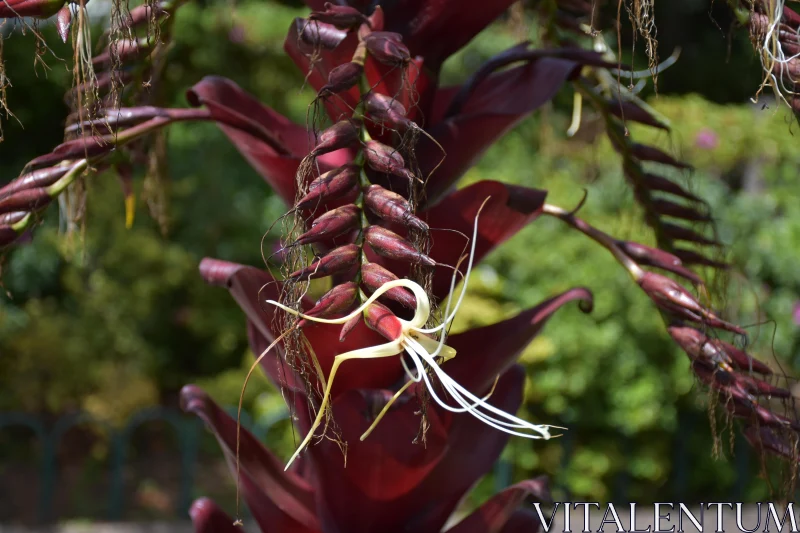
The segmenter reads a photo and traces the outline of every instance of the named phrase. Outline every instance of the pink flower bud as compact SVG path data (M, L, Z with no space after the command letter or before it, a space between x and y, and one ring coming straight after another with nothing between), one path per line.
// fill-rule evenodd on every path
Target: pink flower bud
M65 0L2 0L0 3L0 19L7 18L32 17L42 19L46 19L57 13L65 5Z
M42 208L50 203L53 199L45 188L35 188L33 189L28 189L16 192L4 198L0 199L0 214L18 211L34 211Z
M738 374L734 376L735 383L754 396L764 396L772 398L792 398L791 392L784 388L774 386L760 379L751 376Z
M56 24L58 33L63 42L66 43L68 39L72 20L71 6L67 5L58 10Z
M340 93L354 87L359 81L363 73L363 65L353 62L348 62L334 68L330 71L327 84L319 89L318 96L322 97Z
M15 192L27 189L50 186L66 174L70 167L50 167L33 171L25 174L12 181L0 189L0 198L8 196Z
M745 335L745 331L739 327L722 320L698 303L696 299L684 288L672 280L662 275L651 272L646 272L638 282L640 286L662 311L668 312L678 317L698 323L704 323L712 327L719 328Z
M315 304L313 308L305 312L306 315L321 318L333 318L339 316L351 308L358 294L358 286L352 282L347 282L333 288L320 298Z
M13 211L6 213L0 214L0 225L13 225L22 220L28 213L24 211Z
M114 147L114 145L104 140L93 137L87 137L68 141L57 146L51 153L40 156L32 160L28 163L28 167L33 168L45 166L51 166L66 160L82 159L88 157L94 157L111 151Z
M735 367L740 370L748 372L751 371L766 375L772 375L772 370L766 364L748 355L742 350L727 342L717 339L711 341L716 347L724 352Z
M374 91L370 91L365 98L366 109L370 117L376 122L386 124L398 130L405 130L413 126L413 122L406 118L406 110L402 104L395 98L378 93Z
M674 324L667 328L668 332L673 339L687 354L694 361L699 361L707 365L714 367L723 367L730 366L732 362L725 352L714 345L708 337L700 331L691 327L678 324Z
M369 294L371 294L386 283L392 281L399 279L393 273L376 263L364 263L361 268L362 283L366 288ZM415 310L417 306L416 298L411 291L402 287L396 287L387 291L383 296L388 299L395 301L410 309Z
M355 316L346 322L342 327L340 331L339 340L341 342L343 342L348 334L352 331L363 318L363 313Z
M410 53L408 49L402 42L402 35L391 32L372 32L364 37L364 42L370 55L377 61L383 64L394 66L401 66L407 63L410 59Z
M373 12L368 18L369 24L373 31L383 31L385 18L384 13L380 5L376 5Z
M350 244L336 248L324 256L307 267L290 274L290 279L303 280L320 278L348 271L357 267L360 256L360 248L354 244Z
M388 221L425 231L429 229L427 224L414 215L409 202L399 194L388 190L378 185L373 184L368 187L364 198L365 204L370 210L381 218Z
M676 256L665 251L629 241L617 241L617 245L629 256L635 260L638 264L657 267L674 273L683 277L695 283L700 283L703 281L697 275L690 270L682 266L681 260Z
M670 201L659 198L651 200L651 204L654 210L659 214L692 221L701 222L710 222L711 218L708 214L702 213L691 207L680 205Z
M323 48L329 50L335 49L347 36L347 32L339 29L332 25L317 21L309 21L298 17L295 22L297 33L303 43L314 48Z
M349 204L327 212L316 219L309 230L297 238L294 244L305 245L325 240L334 238L359 227L361 211L356 205Z
M315 207L345 196L355 191L358 183L358 179L361 168L356 165L348 164L324 173L309 184L309 191L296 205L298 208L303 209Z
M388 258L410 263L431 266L435 266L436 262L432 259L416 250L412 244L395 233L379 226L372 225L365 232L365 240L369 245L377 254Z
M343 120L334 124L322 132L319 136L316 147L310 152L310 156L315 157L344 148L348 147L357 142L359 138L361 123L357 120Z
M324 5L324 11L314 11L309 16L310 20L323 22L334 26L342 30L355 28L364 22L367 22L367 18L359 11L352 7L335 5L327 1Z
M372 169L378 172L391 174L412 181L414 177L413 173L406 169L404 160L397 150L384 144L374 140L370 140L365 144L364 152L367 162Z
M364 319L367 326L381 334L388 340L393 341L399 338L402 334L402 325L397 317L387 307L377 302L373 302L364 312Z

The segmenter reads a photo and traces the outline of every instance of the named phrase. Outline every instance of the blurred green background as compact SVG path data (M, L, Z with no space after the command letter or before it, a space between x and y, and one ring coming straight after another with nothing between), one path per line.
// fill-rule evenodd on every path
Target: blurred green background
M235 405L252 354L248 352L242 315L225 290L205 286L196 270L204 255L260 266L259 239L285 208L213 125L177 126L168 131L169 184L168 229L163 233L142 199L142 175L135 180L138 202L134 227L126 231L122 193L116 176L106 173L89 181L86 235L83 243L60 236L57 209L50 209L34 240L11 253L2 269L7 296L0 297L0 411L23 411L50 421L80 410L119 426L140 409L154 406L177 407L177 393L185 383L201 384L222 404ZM559 312L521 358L528 369L524 415L570 426L569 438L536 445L514 439L504 454L514 480L545 473L553 477L559 492L581 500L608 500L627 494L644 503L679 489L682 502L739 495L745 502L767 498L770 487L759 476L759 462L719 419L716 432L711 429L703 390L692 379L687 359L668 338L650 303L604 250L553 220L538 220L490 256L478 269L453 331L498 321L572 286L584 285L595 291L595 312L586 316L571 305ZM786 110L749 103L760 80L759 67L745 34L729 34L730 18L724 6L691 0L660 2L656 15L663 58L681 45L682 60L659 78L659 94L648 101L673 122L671 135L633 128L634 138L667 148L695 165L697 172L680 178L710 203L734 270L719 289L740 323L770 322L751 328L754 354L771 361L775 353L790 375L799 374L798 327L792 316L800 296L800 272L795 263L800 243L800 207L795 194L799 155ZM577 139L566 138L572 94L568 91L502 139L461 182L494 179L548 189L550 203L571 207L589 190L582 217L617 237L653 243L621 172L620 161L589 115ZM232 18L226 3L193 2L180 9L162 91L170 105L184 106L184 90L208 73L227 76L277 110L301 122L311 96L300 73L282 51L283 38L291 20L307 11L295 2L240 1ZM4 122L6 140L0 146L0 181L12 180L28 160L60 143L65 112L61 97L71 78L65 65L49 57L50 71L33 66L34 40L17 32L5 41L6 70L13 84L7 99L24 128L13 120ZM101 433L87 432L69 438L59 458L75 463L60 509L61 518L95 518L103 512L97 497L109 451ZM534 19L524 27L502 19L445 64L444 82L457 83L493 54L517 42L522 32L536 39ZM173 517L174 480L143 471L130 482L135 500L125 517ZM35 454L24 431L0 431L0 477L4 483L36 474ZM230 499L233 486L212 440L204 436L196 493ZM248 389L247 407L256 420L273 414L282 400L262 379ZM137 433L139 443L153 453L174 453L168 432L156 424ZM283 422L269 442L283 458L292 450L292 436ZM0 506L0 521L28 520L31 510L17 504ZM481 501L495 488L492 476L480 483L470 502ZM70 57L50 27L43 30L57 55ZM711 459L715 437L721 442L722 458Z

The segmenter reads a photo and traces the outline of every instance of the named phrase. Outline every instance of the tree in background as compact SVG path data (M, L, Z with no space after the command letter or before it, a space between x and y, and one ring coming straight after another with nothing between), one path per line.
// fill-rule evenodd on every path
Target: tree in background
M518 87L522 91L529 87L515 80L507 81L512 75L508 73L523 73L526 69L533 72L531 81L536 80L537 90L533 94L539 96L543 102L553 94L545 92L545 88L554 93L564 82L567 77L574 78L578 69L583 69L583 79L579 78L573 82L578 94L583 94L581 101L586 108L590 103L597 110L601 125L604 125L608 129L612 147L623 154L624 168L626 177L633 187L635 198L645 208L646 221L654 231L658 245L673 252L670 256L640 245L634 245L631 241L641 240L648 235L642 230L626 238L627 241L617 241L608 237L607 234L600 233L592 227L588 227L582 221L576 219L573 212L560 211L551 205L545 210L546 205L543 205L531 212L538 214L539 210L543 210L556 218L560 218L586 233L612 251L613 255L618 258L651 297L655 297L658 304L667 313L668 318L678 316L685 320L695 320L707 327L721 326L726 327L726 323L716 322L714 318L705 307L693 303L683 298L690 298L686 293L675 293L674 291L678 290L673 286L648 284L647 280L658 280L658 283L667 283L662 278L655 278L655 276L643 274L630 260L646 265L647 263L664 268L669 268L683 275L689 280L698 282L696 275L681 268L680 261L705 263L714 268L718 267L718 259L712 256L698 256L699 248L683 250L684 243L677 246L674 243L678 241L698 244L701 248L713 243L714 236L710 236L708 233L702 234L686 226L686 222L702 222L708 218L707 212L700 208L695 194L695 191L689 192L687 188L681 186L680 181L675 181L673 172L664 169L664 167L658 168L661 175L653 175L648 162L656 159L668 166L681 167L683 164L661 152L655 150L651 146L631 143L631 138L638 139L637 135L641 134L631 126L630 130L625 126L639 120L652 127L665 128L663 121L654 117L657 116L641 102L634 97L634 95L626 94L626 99L621 105L616 99L618 96L613 93L623 89L616 85L613 73L607 69L613 70L616 62L613 57L598 57L568 49L544 54L526 48L517 48L490 61L487 66L480 70L467 81L460 91L442 91L436 94L448 95L448 97L454 99L450 101L449 107L447 109L439 109L439 112L444 114L438 117L436 109L436 98L432 89L427 90L428 98L433 102L421 100L416 107L411 105L413 94L402 96L401 88L407 87L403 83L404 80L394 80L392 81L392 74L387 78L389 81L382 80L384 82L397 84L395 88L383 89L382 94L392 96L399 94L398 101L405 106L413 118L414 109L425 109L425 105L428 105L427 112L419 116L431 117L426 119L431 121L431 124L426 124L418 117L418 122L424 124L426 129L428 129L428 133L436 137L435 132L437 117L442 119L440 128L445 133L454 123L460 127L454 130L463 136L458 139L447 138L446 133L442 134L444 139L452 143L449 146L437 137L441 145L443 144L447 153L443 167L430 176L433 181L429 180L423 190L414 194L422 194L422 197L427 196L430 200L414 201L424 207L428 203L435 205L436 194L443 194L448 182L461 174L472 165L471 156L479 154L486 145L542 103L534 98L527 92L521 93L519 102L511 102L509 105L513 107L514 103L524 107L512 111L502 110L507 116L503 120L495 119L498 122L493 130L487 126L488 122L475 122L478 133L464 134L464 127L457 119L463 114L468 116L470 111L475 112L468 106L477 105L471 99L480 97L488 98L496 93L502 93L505 86L501 82L506 82L509 87ZM253 101L246 100L247 105L243 109L247 111L239 113L240 107L232 102L240 102L244 97L234 88L217 80L211 80L195 89L195 101L205 103L213 118L228 127L228 133L237 143L240 148L275 187L273 188L284 193L285 198L291 202L294 172L291 172L292 175L290 179L278 171L285 170L279 166L284 163L280 163L281 159L275 155L271 161L269 158L260 158L261 153L258 150L274 151L285 158L291 160L298 160L307 154L301 149L294 153L283 154L281 152L290 150L279 143L276 145L276 140L269 131L265 132L257 129L269 121L265 118L261 120L252 120L253 113L262 113ZM589 421L594 419L588 413L593 413L595 409L603 411L603 403L596 403L590 393L584 395L584 404L579 403L579 407L574 404L569 407L565 405L571 403L572 396L580 396L587 392L587 383L598 371L604 368L593 365L609 365L605 370L608 371L616 370L619 365L627 368L620 370L620 377L624 379L625 375L649 367L648 358L639 358L639 365L630 366L630 361L620 362L617 358L603 357L600 361L591 361L583 349L586 346L576 342L575 348L566 352L574 354L568 360L571 364L553 364L548 375L543 376L544 379L540 382L538 377L535 380L532 380L530 389L533 391L528 395L532 412L528 413L530 416L524 418L541 419L545 413L561 413L566 415L564 425L574 426L573 431L583 431L585 427L588 432L594 429L585 425L582 422L568 422L570 417L585 417L584 420ZM699 363L696 360L693 367L701 379L709 380L712 386L724 389L725 397L738 398L738 401L726 402L726 405L732 406L736 414L750 416L754 412L759 422L770 423L782 427L789 423L769 416L774 416L767 413L755 404L752 396L765 391L757 388L764 387L761 381L753 381L751 376L731 371L736 368L735 362L742 354L733 346L713 337L710 343L697 341L703 337L697 337L696 329L677 329L673 323L670 331L673 336L680 343L684 349L687 349L695 359L699 359ZM444 56L449 52L442 52L440 49L443 46L435 44L435 39L431 36L425 36L426 38L420 37L420 44L408 43L409 34L404 34L406 44L409 46L409 53L416 57L418 56L428 59L426 67L417 69L435 81L438 67L444 57L439 57L437 54ZM318 21L313 24L294 26L295 30L300 32L299 36L295 36L295 41L299 46L306 46L311 48L294 51L294 58L299 61L307 61L304 58L306 53L310 53L312 59L319 59L316 55L320 51L314 47L319 45L327 44L317 39L338 38L343 34L343 31L330 29L328 34L306 36L304 31L313 31L313 28L327 28L327 26L320 26L324 21ZM623 420L630 409L637 404L636 388L620 387L621 392L610 391L611 393L606 396L611 402L612 407L617 407L617 415L620 418L612 423L612 427L625 428L627 423L629 430L635 431L643 427ZM427 146L424 136L419 137L419 147L403 154L406 156L410 163L414 160L408 156L416 157L421 170L414 169L409 166L410 172L412 172L416 177L428 175L434 164L438 160L431 154L435 154L435 149ZM73 142L71 145L62 146L59 150L56 150L52 155L38 161L43 165L49 165L62 160L74 162L81 154L86 155L87 144L78 137L78 142ZM372 218L371 220L368 217L366 221L368 224L380 228L389 225L392 228L391 223L397 223L401 225L409 222L405 217L402 221L391 221L389 223L380 220L387 220L388 215L372 205L363 203L356 206L362 209L366 206L366 212L371 213L369 217L378 217L378 219ZM446 257L450 262L439 260L443 256L438 256L436 243L439 242L439 248L447 248L447 237L437 236L434 232L432 245L429 256L439 263L449 264L451 267L457 263L460 254L460 249L450 252L452 257ZM553 272L558 275L558 283L565 284L565 270L563 266L565 263L565 257L570 257L563 254L536 254L536 260L554 262ZM389 144L397 143L399 139L383 136L375 133L376 122L386 127L385 121L393 119L398 120L394 116L380 117L376 120L373 114L382 111L373 109L366 113L367 123L374 138L392 141ZM384 189L403 190L403 183L392 182L392 179L385 175L386 172L380 172L381 170L392 170L388 168L371 169L369 179L373 185L391 184L391 187L384 187ZM663 387L669 389L668 385L663 385L663 369L661 371L656 370L642 380L640 390L646 395L648 389ZM787 450L782 449L779 442L769 442L768 439L775 436L772 430L750 430L748 435L753 436L753 432L760 433L755 440L763 446L766 436L767 442L774 451L782 451L788 453ZM520 284L506 287L507 292L512 293L520 290L529 290L524 275L514 275L514 269L510 269L510 275L501 277L504 281L511 281L513 283L515 280ZM678 363L674 358L670 358L666 350L660 358L656 358L657 365L652 367L657 370L658 365L665 365L668 369L673 370L673 376L683 372L685 376L685 368L675 369ZM613 353L615 346L626 337L620 335L613 327L608 329L604 326L599 331L606 330L607 342L606 349ZM312 75L308 81L319 91L327 81L329 84L331 80L325 78L324 74L321 75L318 70L311 69ZM556 76L549 72L545 77L534 77L537 68L542 68L542 65L562 65L559 76ZM402 54L402 45L394 38L379 36L371 39L363 39L361 42L382 38L381 44L396 53L395 49L400 49ZM18 202L20 186L6 190L3 200L7 205L13 205L18 209L19 206L8 198ZM575 19L563 18L564 13L545 13L542 17L542 26L548 28L547 22L559 20L563 23L567 20ZM624 309L636 309L630 312L635 315L644 313L644 309L650 308L641 301L636 301L637 306L624 304L616 308L616 312ZM644 427L657 427L663 420L659 420L659 414L642 414ZM480 301L476 305L480 309L480 312L472 312L477 317L473 325L485 325L478 322L495 321L488 316ZM548 457L552 457L552 454L559 452L555 446L549 445L542 447L542 452L539 453L540 462L551 462ZM98 154L92 156L92 162L108 161L107 146L97 143ZM512 63L522 63L524 66L518 68L523 70L509 70L491 77L487 77L493 71ZM81 121L85 128L105 127L108 125L102 118ZM611 289L607 289L608 293L616 294L622 292L624 286L620 282L619 278L612 278L615 284ZM338 66L331 63L331 58L326 58L323 54L321 63L314 64L315 69ZM285 136L290 134L293 129L280 130L280 128L289 128L289 126L282 125L278 128L278 139L285 143ZM524 175L524 166L517 172L514 181L523 181L530 186L529 177ZM560 36L556 31L555 35L544 35L542 43L558 43ZM435 216L431 211L428 215L425 210L420 210L421 222L430 226L430 217ZM594 451L586 456L585 459L590 464L597 466L597 452ZM365 274L364 269L361 269L362 289L369 290L369 285L363 286L371 274L370 271ZM438 269L433 282L443 283L441 280L444 277L447 270ZM388 52L382 48L370 49L372 59ZM112 67L108 76L107 86L112 90L113 82L112 81L116 75ZM665 199L662 193L666 193L673 197L678 196L689 201L689 205L681 203L683 200ZM145 113L138 116L143 119L158 120L159 118L164 118L156 113L154 116ZM131 130L123 130L122 139L114 137L113 142L122 146L124 142L125 131L130 135ZM157 145L139 150L148 154L158 153ZM63 188L48 186L51 187L47 195L48 199L53 194L62 192ZM660 399L666 404L672 403L670 400L674 399L677 392L674 395L663 395ZM193 120L199 118L207 119L208 117L200 117L199 114L184 114L182 119L191 118ZM552 287L547 287L546 285L538 286L535 291L546 291L552 295ZM16 226L11 229L18 234L19 222L24 219L24 215L18 220L8 226ZM380 255L380 244L373 247L371 243L365 249L369 251L370 249ZM658 327L657 320L648 326L650 335L655 334L655 328ZM379 264L385 260L375 256L369 257L372 264ZM414 75L414 68L398 69L392 71L396 75L399 70ZM331 97L326 100L330 108L340 101ZM535 358L537 353L547 353L547 350L541 350L542 345L539 345L539 350L532 350L532 357ZM333 120L338 119L342 110L336 109L331 114ZM346 48L343 50L338 42L334 51L346 55ZM26 208L32 205L36 211L45 205L23 204L22 207ZM452 221L441 221L437 227L450 227L449 225ZM505 318L506 313L502 309L497 312L497 319ZM490 108L477 110L484 113L480 118L485 120ZM474 190L487 187L479 182L471 186ZM675 225L674 220L670 220L668 217L679 220L684 220L684 226ZM580 282L593 285L592 277L586 277ZM252 142L253 137L261 143L264 143L265 148L258 144L254 149ZM420 93L420 97L425 97L426 91L420 89L418 85L414 87ZM499 97L490 101L492 106L498 106L500 102ZM783 395L784 392L778 392L777 390L767 389L768 392L775 395ZM387 127L403 131L398 124L389 124ZM223 97L218 98L220 102L215 100L217 92L226 91ZM348 101L345 96L344 101L354 107L359 100ZM600 454L613 457L613 453L610 450L599 449L606 452ZM343 39L348 39L353 42L355 40L354 30L349 37L343 37ZM396 249L384 250L384 254L394 253L396 255L398 253ZM249 293L247 296L253 298L257 294L258 287L255 287L256 290ZM721 356L707 354L709 350L723 353ZM417 244L416 253L419 254L421 243L412 241L411 244ZM303 44L299 37L307 37L311 42ZM546 392L550 394L543 394L544 391L536 391L537 387L547 387ZM406 189L410 191L405 195L413 200L414 196L406 185ZM399 316L404 316L399 309L393 309L393 312ZM460 227L460 230L468 235L468 227ZM292 47L292 39L287 40L287 45L291 51ZM498 257L496 264L503 264L502 255ZM713 363L712 368L717 370L710 374L708 365ZM309 259L302 256L295 259L302 262ZM115 272L120 270L117 267L114 267L112 262L110 269ZM175 120L178 115L167 117L167 121ZM587 219L590 211L580 211L582 216L585 214ZM113 53L113 46L109 47L109 58ZM625 122L615 118L615 115L621 115ZM690 308L679 308L676 305L689 305ZM211 96L204 95L202 91L211 91ZM747 396L743 398L740 388L743 388ZM367 199L367 190L362 191L364 193L364 203ZM136 150L132 151L132 158L136 160ZM81 191L75 191L79 202ZM506 264L514 258L507 255ZM606 92L600 91L599 93L595 91L598 88L604 88ZM370 230L373 233L381 234L381 230ZM432 293L437 296L445 293L442 291ZM55 342L60 334L57 333L51 342ZM647 342L634 343L634 345L647 345ZM126 126L130 124L112 124L112 126ZM546 242L544 239L539 249L544 248ZM420 279L422 282L426 276L423 271ZM366 319L375 319L367 312ZM743 360L748 362L749 369L749 359L738 359L740 364ZM413 126L407 126L412 132L416 131ZM391 269L399 274L398 266ZM672 300L658 299L659 295ZM374 75L371 84L382 77L375 78ZM22 211L9 211L10 213L25 213ZM646 456L639 461L646 464ZM576 6L565 6L574 11ZM174 265L175 261L167 261L170 266ZM242 117L251 119L242 123ZM529 265L522 265L527 271L530 267ZM136 125L134 120L133 126L134 129L142 125ZM180 20L181 15L177 15L174 20ZM129 261L123 261L121 264L129 265ZM157 178L150 178L158 185ZM388 24L396 24L387 18ZM97 65L103 65L103 61L97 61ZM729 381L720 381L720 376ZM601 478L605 471L598 472ZM489 20L483 20L481 24L486 24ZM42 204L47 203L49 200L43 199ZM320 208L316 216L324 211ZM371 290L377 289L378 285L374 285ZM342 63L348 63L337 56ZM550 170L543 164L543 170ZM594 195L589 196L592 201L595 197ZM388 111L395 112L390 106ZM139 292L131 291L134 296ZM403 65L409 58L403 59ZM582 129L586 129L586 124L582 125ZM125 293L124 287L119 292ZM645 347L652 351L652 346ZM587 63L595 68L585 66ZM400 246L396 240L395 247ZM448 368L447 365L443 365L444 370ZM512 201L509 205L517 205ZM194 304L190 308L197 309ZM642 470L646 471L648 469L644 466ZM486 88L491 87L491 90L494 90L495 93ZM384 331L390 338L391 334ZM395 21L402 26L401 21ZM462 143L477 143L475 145ZM499 165L497 168L503 168L503 165ZM397 257L392 257L394 260L399 260ZM346 379L346 377L340 377L340 380ZM367 150L365 157L370 154ZM16 183L30 183L30 182L15 182ZM499 238L501 240L507 236L503 236ZM502 254L502 247L498 254ZM410 301L406 298L406 305ZM313 397L309 391L305 392ZM648 479L647 474L642 477ZM368 75L369 71L364 64ZM70 152L71 147L76 149ZM701 331L700 336L706 333ZM191 402L190 405L199 405ZM364 103L365 108L369 102ZM99 82L98 87L103 87ZM430 86L435 87L435 82ZM108 92L113 96L113 91ZM467 193L462 192L462 197ZM456 360L451 365L456 365ZM472 28L469 31L480 28ZM547 56L547 62L543 56ZM135 83L128 86L136 86ZM406 140L404 136L399 138ZM663 289L667 291L659 293ZM68 330L68 327L64 327L64 330ZM555 342L551 336L551 342ZM618 459L624 461L624 457ZM505 157L502 162L506 163ZM560 338L558 340L559 345L561 342ZM538 88L543 85L545 88ZM156 185L155 190L159 191ZM536 465L529 465L534 468ZM355 28L356 24L351 24ZM435 66L431 68L431 63ZM407 145L402 145L406 149ZM30 197L32 193L27 193ZM418 231L420 227L415 227ZM487 274L490 270L485 270ZM177 297L179 301L182 297ZM48 344L43 344L42 346L47 346ZM344 439L350 441L354 439ZM629 136L632 131L632 137ZM484 168L493 168L493 167L484 167ZM39 352L40 350L31 350ZM735 389L738 392L732 392ZM107 113L110 118L111 114ZM498 217L495 213L493 216ZM487 283L491 287L491 283ZM402 300L402 296L398 296ZM276 379L280 383L280 379Z

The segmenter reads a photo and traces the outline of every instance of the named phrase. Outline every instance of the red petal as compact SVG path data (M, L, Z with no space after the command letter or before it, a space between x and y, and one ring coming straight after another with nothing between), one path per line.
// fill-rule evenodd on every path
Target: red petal
M315 514L314 495L308 483L291 472L284 472L284 464L245 430L241 429L240 456L243 494L254 517L264 531L271 530L313 531L320 528ZM204 391L193 385L188 385L181 390L181 403L184 411L192 412L203 420L215 435L225 455L232 473L236 474L235 452L236 448L236 421L227 415Z
M443 369L454 379L465 387L473 391L483 391L490 387L495 377L505 371L539 332L553 313L568 302L579 299L591 306L593 298L591 292L584 288L574 288L548 300L507 320L491 325L474 329L448 337L447 344L457 350L456 357L444 365Z
M500 533L508 521L519 506L528 496L532 496L541 501L551 501L547 480L544 476L520 482L495 495L462 521L448 530L448 533Z
M227 287L252 324L250 331L251 346L257 356L277 337L272 328L276 309L273 305L259 305L267 299L278 300L280 287L269 273L255 268L220 260L205 258L200 265L201 274L208 283ZM302 330L313 347L323 372L327 375L333 363L335 356L355 349L382 344L387 342L380 334L370 329L361 321L343 342L339 342L339 326L311 323ZM397 381L403 373L398 356L380 359L356 361L345 364L337 375L333 391L334 395L352 388L374 388L385 387ZM264 359L264 367L273 380L284 385L292 385L293 377L285 375L289 367L275 356L269 356ZM312 309L314 302L307 299L304 303L304 309Z
M427 211L422 217L432 229L433 243L430 255L437 263L455 266L462 255L469 252L468 241L462 236L450 231L435 231L441 227L459 231L471 239L476 214L487 197L491 197L481 213L478 223L478 235L474 260L475 265L492 250L539 216L546 198L546 191L510 185L495 181L482 181L452 193ZM437 268L432 291L436 297L442 298L448 294L453 270ZM467 264L462 264L461 271L465 272Z
M207 498L202 498L195 501L190 508L189 513L196 533L241 533L241 529L236 527L233 523L235 521L215 503L211 500Z
M382 6L385 12L385 30L401 33L404 37L403 41L410 50L412 57L418 55L423 56L436 71L445 59L464 46L476 35L507 9L514 0L400 0L391 2L384 2Z
M274 140L270 142L230 126L219 125L231 141L248 161L287 203L293 203L295 196L295 174L300 161L313 144L304 127L298 126L285 117L259 102L233 82L225 78L213 76L209 76L204 78L187 92L187 97L194 106L204 105L214 117L223 116L234 119L264 132Z
M430 423L427 445L413 443L419 427L418 400L407 395L395 409L390 410L371 435L363 442L358 439L372 421L368 414L377 412L382 404L372 406L360 391L349 391L334 402L333 415L341 430L341 438L348 443L346 468L342 453L336 444L326 439L307 449L316 475L313 482L319 495L320 513L323 529L351 533L417 531L439 531L464 495L476 481L490 470L506 443L508 435L499 431L489 430L481 421L467 414L454 415L430 405L428 412ZM507 411L516 411L521 402L524 372L518 367L502 376L492 400L495 405ZM301 418L300 426L309 427L306 405L301 400L295 411Z
M470 168L489 146L526 116L554 97L579 63L571 60L551 58L542 58L526 65L491 75L476 87L458 114L441 121L434 116L432 126L426 130L444 147L446 155L441 165L430 178L426 192L429 198L434 199L441 195L465 172ZM417 152L421 168L426 176L443 159L442 150L429 140L421 137ZM433 105L442 110L447 107L442 99ZM456 92L446 88L442 94L451 97Z

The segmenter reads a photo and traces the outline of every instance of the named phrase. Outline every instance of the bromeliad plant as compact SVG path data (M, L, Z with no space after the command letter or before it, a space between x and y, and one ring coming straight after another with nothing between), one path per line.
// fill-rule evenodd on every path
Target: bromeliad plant
M696 225L712 221L701 199L668 177L663 169L689 167L656 148L634 143L625 126L630 121L668 129L630 89L618 84L620 77L644 77L620 64L589 27L592 5L566 0L543 12L552 48L534 49L526 42L492 58L459 87L439 87L441 63L508 8L511 1L407 0L340 5L311 1L312 13L291 25L284 47L317 92L306 126L294 124L223 78L206 77L187 92L192 109L165 109L153 106L116 107L111 84L97 80L88 86L106 105L90 117L71 116L66 143L30 162L21 176L0 190L0 245L11 244L33 225L39 213L90 168L113 164L124 168L134 143L176 121L213 120L288 205L279 249L270 259L280 273L206 258L199 269L208 283L227 287L246 315L251 347L264 371L283 391L303 439L285 466L194 385L184 388L183 408L200 416L216 434L256 522L264 531L441 531L468 490L494 463L510 435L549 439L552 426L534 424L513 415L521 404L523 374L515 359L560 306L577 299L590 312L592 295L585 287L569 290L504 322L450 336L447 332L467 289L472 266L540 215L557 218L609 250L661 312L671 337L691 357L691 369L733 416L743 419L747 438L758 448L797 462L797 418L778 413L790 392L766 381L771 369L717 334L722 330L744 337L745 330L720 318L705 301L705 285L689 264L726 267L706 254L720 243ZM546 203L546 191L485 180L457 190L454 184L496 139L559 92L566 83L576 87L576 111L586 102L599 112L660 248L615 239L565 209ZM528 495L547 499L546 481L538 479L507 488L450 530L454 532L533 531L537 522L531 512L516 508ZM200 499L190 511L199 532L233 529L234 521L210 501ZM329 278L331 288L314 303L307 298L309 280ZM576 47L568 32L595 44L593 52ZM693 285L699 297L674 279L652 269L669 272ZM167 14L166 4L147 4L143 9ZM452 294L458 280L464 281L458 297ZM142 56L118 57L118 65ZM580 128L579 110L570 131Z

